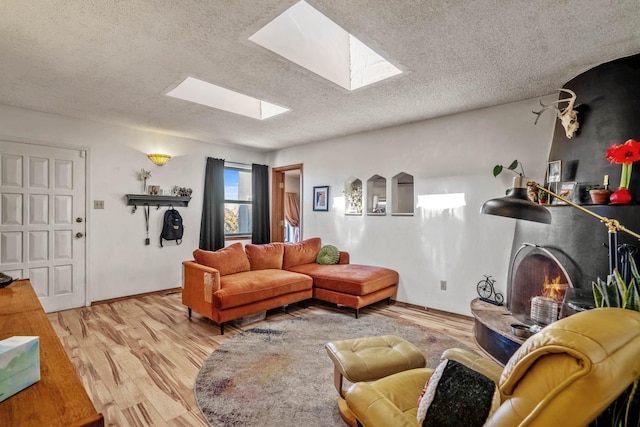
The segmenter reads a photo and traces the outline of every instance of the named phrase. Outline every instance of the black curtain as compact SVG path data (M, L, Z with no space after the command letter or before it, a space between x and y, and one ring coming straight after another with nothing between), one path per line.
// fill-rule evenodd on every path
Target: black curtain
M200 249L213 251L223 248L225 243L224 228L224 159L217 159L208 157L206 165L202 216L201 219L200 240L199 245Z
M264 244L270 242L270 220L269 209L268 166L264 165L252 164L252 244Z

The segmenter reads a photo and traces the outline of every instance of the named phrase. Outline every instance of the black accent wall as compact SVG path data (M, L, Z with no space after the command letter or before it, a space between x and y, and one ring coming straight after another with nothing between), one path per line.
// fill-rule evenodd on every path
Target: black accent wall
M609 176L610 190L618 188L622 165L611 164L605 159L606 149L614 144L620 144L629 139L640 140L640 55L634 55L597 66L568 82L564 87L573 90L577 95L575 108L578 112L579 129L573 139L567 139L564 129L557 119L550 153L549 161L562 160L562 181L602 184L604 174ZM598 277L605 279L608 272L608 235L606 227L596 219L570 206L553 205L549 207L552 215L552 223L548 225L518 220L512 250L512 257L521 245L526 242L552 248L566 255L575 265L571 272L573 285L580 288L590 288L592 280ZM595 205L587 207L600 215L618 220L628 228L640 234L640 205ZM640 201L640 161L633 165L630 190L635 202ZM640 248L640 242L623 233L618 233L619 243L632 243ZM544 114L553 114L548 110Z
M556 123L549 161L562 160L562 181L592 182L602 184L603 175L609 175L610 188L614 190L618 187L622 166L609 163L605 158L607 148L615 144L620 144L630 139L640 140L640 55L635 55L598 66L576 77L563 87L573 90L577 96L575 108L578 112L579 129L571 140L567 138L559 120ZM636 201L640 199L640 162L635 162L633 166L630 190ZM549 110L542 114L553 114Z

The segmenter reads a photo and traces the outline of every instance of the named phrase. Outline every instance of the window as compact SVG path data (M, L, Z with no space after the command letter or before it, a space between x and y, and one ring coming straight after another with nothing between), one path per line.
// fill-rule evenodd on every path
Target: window
M229 167L225 166L224 176L225 200L225 210L224 227L225 237L244 236L251 235L252 231L252 176L251 169L246 169L235 167Z

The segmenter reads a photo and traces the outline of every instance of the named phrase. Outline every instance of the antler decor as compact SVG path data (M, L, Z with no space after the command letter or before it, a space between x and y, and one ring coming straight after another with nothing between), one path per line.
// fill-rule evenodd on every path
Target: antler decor
M571 139L579 127L579 124L577 118L577 111L573 109L577 95L572 91L568 89L557 89L561 92L565 92L571 95L571 97L558 100L546 105L539 101L541 106L544 107L539 111L531 111L538 116L534 124L537 124L537 122L543 112L550 108L554 109L564 128L567 138ZM562 111L556 104L567 102L569 103Z

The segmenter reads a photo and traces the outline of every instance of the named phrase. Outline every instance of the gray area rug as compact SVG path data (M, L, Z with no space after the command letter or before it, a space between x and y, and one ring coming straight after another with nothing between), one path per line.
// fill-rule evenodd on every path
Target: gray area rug
M397 335L416 345L426 355L428 367L436 367L444 350L453 347L468 348L458 341L437 331L408 322L374 315L363 315L358 320L341 312L296 317L265 324L239 334L222 344L203 364L195 382L195 393L197 402L205 418L211 426L245 426L286 427L290 426L321 427L346 425L341 419L337 406L338 394L333 383L333 365L324 347L327 342L344 339L391 334Z

